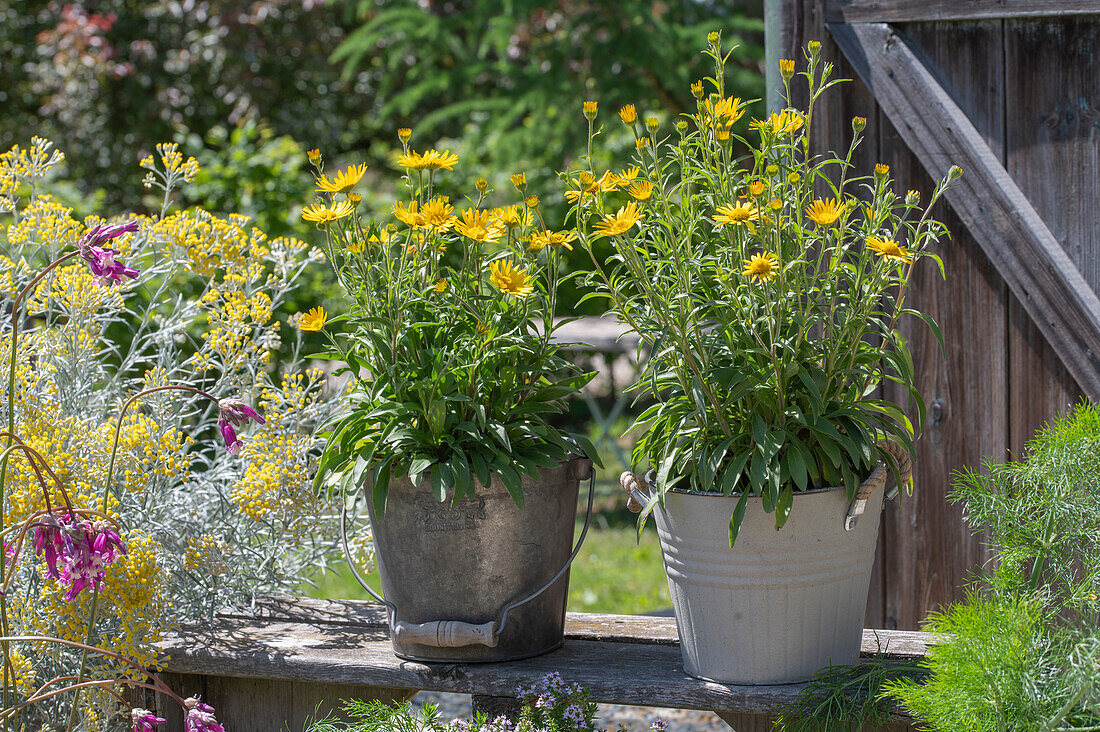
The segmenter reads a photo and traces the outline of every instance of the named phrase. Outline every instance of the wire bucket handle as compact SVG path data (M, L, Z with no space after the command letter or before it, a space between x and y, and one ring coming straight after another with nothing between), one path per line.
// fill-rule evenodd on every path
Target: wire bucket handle
M394 635L414 643L436 647L459 647L473 645L496 647L507 620L510 611L535 599L556 583L569 568L579 552L589 528L594 500L595 471L591 461L587 461L587 477L583 473L574 476L577 480L589 479L586 514L582 531L571 553L559 571L548 581L533 593L504 607L498 620L480 624L476 624L455 620L439 620L416 624L398 620L398 611L396 606L374 590L364 579L352 559L347 536L347 501L342 502L340 526L343 551L348 565L355 579L373 598L386 606L388 610L390 632Z

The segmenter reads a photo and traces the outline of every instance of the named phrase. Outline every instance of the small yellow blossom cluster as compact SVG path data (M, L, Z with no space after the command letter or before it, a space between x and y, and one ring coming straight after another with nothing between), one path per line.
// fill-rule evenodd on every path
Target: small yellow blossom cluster
M132 491L146 490L150 480L161 479L180 484L186 484L191 476L192 459L187 451L195 441L176 427L163 428L151 417L130 412L124 420L120 433L116 472L123 477L125 487ZM113 425L104 425L101 430L113 433Z
M317 404L322 395L323 373L315 368L307 373L284 376L278 388L267 388L260 395L259 406L266 419L265 425L244 444L241 456L247 465L244 474L231 490L231 498L243 513L258 521L279 518L294 533L304 533L313 527L320 512L320 500L312 490L312 465L309 451L314 442L308 431L301 430L301 417Z
M115 310L123 308L123 296L118 287L106 288L101 285L83 262L75 261L55 269L46 279L41 281L27 300L27 311L32 314L53 310L67 317L70 324L77 323L86 324L105 308Z
M0 153L0 213L14 211L21 183L43 178L51 168L64 160L64 154L54 149L52 143L40 137L33 137L29 149L16 145L4 153Z
M161 168L157 168L157 161L152 154L148 155L141 160L139 165L149 171L143 179L143 184L146 188L150 188L157 184L159 178L162 185L172 186L182 182L191 182L200 170L197 160L192 157L184 158L176 143L158 143L156 149Z
M247 230L249 218L234 213L224 219L202 210L193 210L173 214L154 224L152 228L152 235L184 251L188 259L188 270L202 277L213 277L221 270L247 275L251 279L257 279L262 271L262 260L268 253L264 235L256 229Z
M13 248L27 243L37 246L48 247L55 251L74 246L79 238L84 232L84 227L72 217L72 209L57 203L49 195L39 195L21 211L17 222L8 227L7 236L8 242Z
M217 577L225 574L229 571L229 567L225 560L228 550L227 543L207 532L198 536L189 538L182 559L182 567L185 571L193 572L205 577Z
M278 346L277 332L279 328L279 322L272 322L273 315L271 296L261 290L249 296L240 290L232 289L212 288L203 296L202 301L209 320L209 329L201 335L206 344L194 357L195 364L202 369L223 369L235 372L242 370L253 358L268 364L272 353ZM268 337L263 339L257 338L259 331L269 330Z

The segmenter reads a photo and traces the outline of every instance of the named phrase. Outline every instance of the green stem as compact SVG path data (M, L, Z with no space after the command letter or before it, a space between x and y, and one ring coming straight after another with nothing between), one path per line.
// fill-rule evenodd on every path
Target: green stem
M70 710L66 727L67 731L71 732L82 693L89 649L91 645L98 605L99 590L97 582L93 587L92 605L89 614L89 620L85 636L84 647L82 651L80 668L77 677L76 692Z

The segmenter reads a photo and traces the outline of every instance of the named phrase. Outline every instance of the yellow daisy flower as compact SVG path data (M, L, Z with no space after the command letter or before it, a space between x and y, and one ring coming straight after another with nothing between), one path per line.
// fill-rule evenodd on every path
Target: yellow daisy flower
M764 282L768 282L778 274L779 266L778 260L770 253L754 254L745 264L742 275L750 278L757 283Z
M571 251L572 249L569 243L577 239L577 235L576 231L543 231L534 233L530 238L528 249L534 251L540 251L547 246L562 246Z
M419 213L424 226L438 232L448 231L457 221L457 217L450 212L454 209L446 197L438 197L430 200L424 204Z
M635 106L636 105L630 104L623 106L619 111L619 115L624 124L632 124L636 121L637 117Z
M455 224L454 228L456 232L470 239L480 242L495 242L503 232L490 221L490 214L488 210L478 211L471 209L467 209L462 212L462 220Z
M442 169L451 170L458 161L458 156L448 150L440 151L430 150L419 154L412 149L398 156L398 165L405 168L419 170L425 169L432 170Z
M630 195L637 200L646 200L651 197L653 189L653 184L648 181L638 181L631 184L627 190Z
M762 181L757 180L751 183L749 187L749 192L754 196L760 196L765 192L766 188L766 184Z
M719 99L715 101L708 99L703 102L703 118L704 126L716 128L729 128L745 114L740 97Z
M750 126L762 132L767 131L774 135L785 136L791 134L801 128L805 122L802 117L797 111L790 109L785 109L780 112L771 114L769 118L762 120L754 120Z
M901 246L893 239L880 239L876 237L869 237L865 240L868 248L874 250L879 256L891 261L908 264L912 262L912 255L906 248Z
M447 278L441 278L432 286L437 293L441 293L447 290L448 286L448 282Z
M759 210L752 204L745 202L740 202L733 206L721 206L717 208L714 218L715 223L720 226L731 224L734 225L739 225L747 223L755 219L759 218Z
M503 292L517 298L525 298L533 292L532 278L528 275L526 269L514 269L512 262L508 260L490 262L490 282Z
M331 194L343 193L354 187L362 178L367 168L366 163L358 166L354 165L345 170L338 172L331 181L324 175L316 179L317 186L319 191Z
M805 215L815 223L821 226L828 226L834 223L840 216L845 208L835 199L828 198L823 200L814 200L805 210Z
M345 200L331 205L331 206L319 203L303 208L301 216L305 220L320 223L327 223L341 218L350 214L354 211L354 204L349 201Z
M614 215L603 217L602 221L596 225L594 233L599 236L610 236L623 234L637 223L643 217L636 203L631 201L617 211Z
M327 320L327 315L323 307L314 307L307 312L299 315L297 323L300 330L309 331L318 331L323 328Z
M414 201L407 204L400 201L393 203L392 211L395 217L401 222L414 229L423 227L425 224L424 216L420 210L418 202Z

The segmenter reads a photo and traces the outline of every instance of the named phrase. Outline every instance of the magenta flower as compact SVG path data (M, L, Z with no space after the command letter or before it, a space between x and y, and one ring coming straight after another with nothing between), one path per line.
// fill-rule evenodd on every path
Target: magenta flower
M230 453L237 453L243 443L238 437L234 428L247 425L250 420L262 425L265 421L264 417L242 400L234 398L227 398L219 401L220 417L218 423L218 427L225 441L227 449Z
M60 575L57 565L57 561L64 553L66 546L63 522L52 514L46 514L39 519L33 533L33 544L36 555L43 555L47 566L47 576L53 579L59 579Z
M92 272L101 284L120 283L123 276L133 279L137 277L139 271L126 266L114 258L121 252L101 245L126 233L137 231L139 227L138 221L131 221L124 224L106 226L100 225L87 232L80 240L78 244L81 256L87 261Z
M160 725L165 723L166 719L158 717L149 710L138 708L133 708L131 713L133 724L133 732L155 732L155 728Z
M214 717L214 709L208 705L200 701L198 695L186 699L184 703L187 711L185 722L185 732L225 732L224 728Z
M63 563L59 580L71 586L64 596L66 600L72 601L89 585L97 589L101 587L108 566L120 555L126 553L125 547L120 537L106 521L99 520L92 523L80 521L75 522L72 527L63 532L66 544L61 555Z

